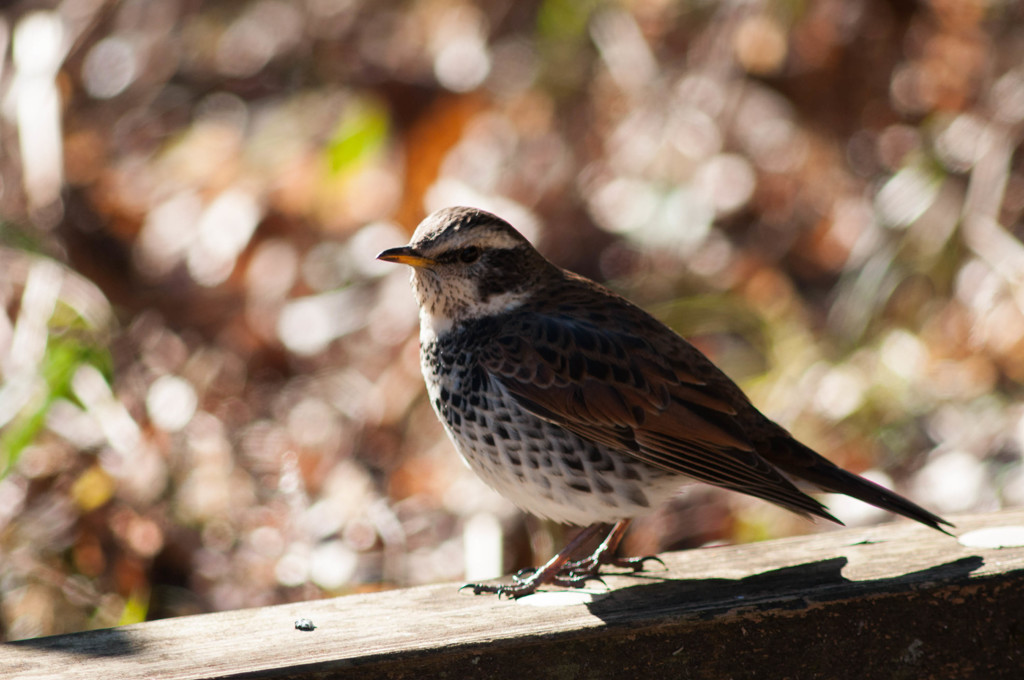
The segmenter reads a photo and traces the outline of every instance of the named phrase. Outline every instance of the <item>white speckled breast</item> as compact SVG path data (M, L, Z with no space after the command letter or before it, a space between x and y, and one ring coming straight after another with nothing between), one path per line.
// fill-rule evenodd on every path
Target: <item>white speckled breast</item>
M680 476L666 473L620 452L585 440L522 409L500 384L477 364L471 348L480 346L481 324L467 323L444 335L427 339L421 347L421 364L431 403L464 461L489 485L526 512L555 521L579 525L610 523L650 512L652 508L675 493L685 481Z

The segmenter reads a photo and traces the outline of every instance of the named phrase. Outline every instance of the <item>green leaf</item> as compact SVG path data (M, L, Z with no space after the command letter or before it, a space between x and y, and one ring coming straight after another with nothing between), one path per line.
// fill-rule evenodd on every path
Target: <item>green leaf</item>
M50 334L40 370L46 388L44 394L31 400L28 407L16 416L0 433L0 478L6 475L16 464L22 453L36 438L45 425L46 416L55 401L60 398L76 401L71 389L71 381L78 367L86 363L95 365L109 380L112 362L108 351L86 333L71 332Z
M326 152L329 160L331 172L336 174L349 171L359 166L378 153L384 146L388 138L390 123L386 109L378 102L360 100L345 109L327 146Z
M135 591L128 599L125 603L122 613L117 625L128 625L145 621L148 613L149 598L148 592L142 591Z

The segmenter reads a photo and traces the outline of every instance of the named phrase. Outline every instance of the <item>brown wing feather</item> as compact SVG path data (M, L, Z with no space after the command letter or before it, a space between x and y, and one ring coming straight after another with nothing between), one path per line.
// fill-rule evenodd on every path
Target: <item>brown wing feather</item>
M798 490L787 478L757 453L736 413L753 409L738 387L679 336L621 298L608 293L595 313L591 291L579 299L570 292L540 312L533 306L529 315L510 314L503 318L494 341L483 355L482 363L527 410L586 439L616 448L652 465L711 484L753 495L803 514L811 514L833 519L818 502Z

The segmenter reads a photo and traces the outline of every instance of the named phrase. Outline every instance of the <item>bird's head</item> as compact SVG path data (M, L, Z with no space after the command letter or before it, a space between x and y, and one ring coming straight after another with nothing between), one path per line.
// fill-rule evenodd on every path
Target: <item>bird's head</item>
M421 222L408 245L389 249L379 254L377 259L409 265L413 268L412 284L424 324L431 324L436 333L441 334L460 322L498 314L513 309L525 301L544 277L558 272L519 232L499 217L481 210L463 207L451 207L436 211Z

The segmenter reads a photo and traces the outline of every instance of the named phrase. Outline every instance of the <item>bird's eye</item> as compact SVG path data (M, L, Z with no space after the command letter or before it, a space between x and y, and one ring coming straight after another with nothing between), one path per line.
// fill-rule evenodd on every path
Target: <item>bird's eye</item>
M470 246L462 249L459 253L458 258L464 263L472 263L478 260L481 255L481 248L474 246Z

